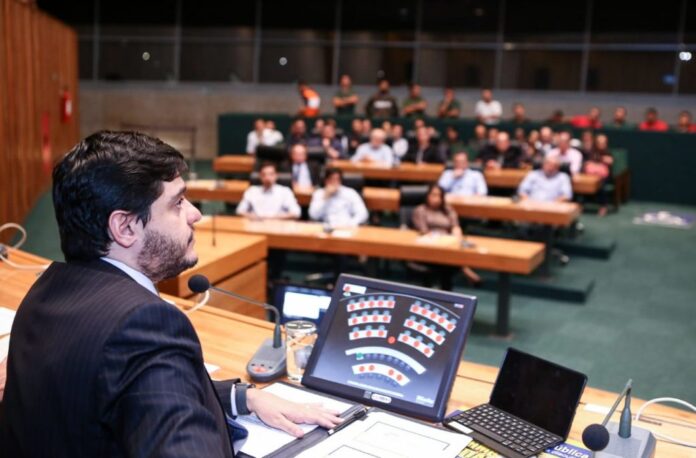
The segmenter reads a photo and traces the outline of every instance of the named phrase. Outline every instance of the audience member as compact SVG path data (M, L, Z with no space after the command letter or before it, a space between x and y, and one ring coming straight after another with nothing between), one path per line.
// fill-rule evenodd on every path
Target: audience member
M627 110L624 106L619 106L615 108L613 119L611 126L612 127L620 129L631 127L627 122Z
M449 160L455 153L466 150L466 146L462 139L460 138L459 133L455 126L451 125L447 125L445 132L445 138L441 141L439 146L442 157Z
M420 127L416 133L416 142L409 150L402 160L405 162L410 162L418 164L425 163L445 163L445 157L441 154L440 149L431 143L431 137L427 127Z
M608 147L608 137L604 134L598 134L594 140L594 145L590 152L587 161L584 163L583 170L585 174L597 176L602 180L602 186L597 194L597 198L600 205L599 216L605 216L607 212L608 195L603 185L611 178L611 169L614 159Z
M349 75L343 74L340 79L339 85L339 89L333 97L333 104L336 111L336 115L353 115L355 112L355 108L359 100L358 95L354 92L351 79Z
M366 105L366 115L370 118L378 118L399 117L399 112L398 105L396 100L390 93L390 82L386 79L381 79L378 84L378 92L369 99Z
M588 158L595 146L595 140L593 132L589 130L582 131L578 149L582 152L584 158Z
M513 115L511 119L511 124L518 126L524 126L528 124L530 120L526 116L526 110L523 104L518 102L513 105Z
M669 125L664 121L658 118L658 111L653 107L646 109L644 121L639 124L638 129L642 131L658 131L663 132L669 130Z
M444 90L444 94L443 99L438 106L438 118L457 118L460 116L461 108L461 104L455 97L454 89L451 87L446 87Z
M353 189L342 185L342 173L340 169L330 168L325 171L324 187L314 191L309 208L309 217L314 220L323 222L332 229L343 227L354 227L366 222L368 218L368 212L360 195Z
M266 124L264 120L259 118L254 123L254 130L248 133L247 137L246 148L246 152L249 154L255 154L256 150L259 145L266 145L269 137L266 127Z
M316 118L313 126L307 137L306 146L309 147L318 147L321 145L321 141L323 129L326 124L325 120L322 118Z
M288 138L288 145L291 146L298 143L306 144L308 139L306 123L303 119L296 119L291 125L290 132Z
M381 125L381 127L385 132L387 138L391 138L392 134L393 125L391 121L387 120L384 120Z
M298 116L307 117L315 117L319 115L320 101L321 101L318 93L303 81L298 81L298 91L302 100L302 104L298 112Z
M403 127L398 124L394 124L391 130L391 146L394 154L396 158L400 160L407 154L409 147L409 143L407 139L403 135Z
M272 120L267 120L265 124L266 124L268 146L275 146L283 143L284 139L283 134L278 130L277 130L275 122Z
M478 153L479 152L488 145L487 129L485 125L481 124L477 124L474 129L474 136L469 140L468 145L469 149Z
M393 166L394 160L393 150L387 145L385 144L386 136L382 129L376 128L370 133L369 142L360 145L351 159L354 162L374 162L389 167Z
M326 124L323 129L321 139L321 146L324 150L328 159L341 159L347 157L343 141L336 135L336 131L334 125Z
M362 132L363 138L368 138L372 129L372 121L368 118L362 120Z
M533 201L548 202L563 202L572 200L572 189L570 177L566 173L560 172L560 162L558 157L547 156L543 162L542 169L538 170L533 170L528 173L519 186L517 192L522 200L528 199Z
M587 114L583 115L577 115L573 117L570 121L571 125L576 128L581 129L601 129L602 125L600 120L601 112L598 107L591 107Z
M564 112L561 110L554 110L551 116L545 122L551 125L557 125L566 123L566 118L565 120Z
M300 217L301 211L296 199L291 189L286 186L278 185L276 167L273 163L263 163L259 171L260 185L254 185L249 187L244 193L243 197L236 210L237 214L243 216L256 219L296 219Z
M476 195L482 196L487 195L488 191L484 176L480 171L469 168L469 163L467 153L463 151L459 151L453 155L453 168L444 171L438 181L438 185L448 194L467 196Z
M501 131L496 134L495 144L486 146L479 154L476 160L478 164L483 166L487 169L514 168L520 168L523 157L521 149L517 146L511 144L508 132Z
M543 156L540 149L541 143L539 130L533 129L528 133L526 141L522 147L522 150L524 157L523 161L528 163L540 165L542 160Z
M412 224L422 235L451 235L461 239L463 234L457 213L446 203L444 190L436 184L431 184L428 189L425 202L415 208L412 214ZM452 290L452 276L458 271L455 267L431 264L425 265L415 264L422 267L420 269L424 275L424 284L428 287L432 286L435 279L440 279L440 287L444 290ZM476 284L480 283L481 279L474 271L467 267L463 267L462 270L468 280ZM415 263L409 263L411 267Z
M421 85L412 82L409 87L409 95L404 101L402 111L404 117L411 118L421 118L425 115L425 111L427 108L427 101L421 96Z
M348 150L350 155L354 154L359 145L364 142L365 138L363 134L363 127L362 120L358 118L352 119L351 127L351 131L348 136Z
M557 143L557 147L548 152L546 156L547 157L557 158L560 164L563 165L567 164L571 174L575 175L581 172L583 160L583 156L581 152L571 146L571 135L568 131L559 132Z
M320 172L320 168L318 164L312 162L308 162L307 148L301 144L296 144L291 147L289 153L289 160L284 162L281 167L281 170L291 174L292 184L293 188L312 188L319 185ZM327 126L324 128L329 128L332 126Z
M493 99L493 95L491 89L483 89L481 93L481 99L476 103L475 110L475 115L478 121L486 125L494 125L499 123L503 113L501 103Z
M489 127L487 131L487 145L494 145L499 132L500 132L498 128L496 127Z
M542 126L539 132L539 143L537 147L543 158L550 151L555 147L554 136L554 132L550 127L546 126Z
M679 112L678 123L674 130L684 133L696 133L696 125L692 121L692 116L690 112L686 110Z

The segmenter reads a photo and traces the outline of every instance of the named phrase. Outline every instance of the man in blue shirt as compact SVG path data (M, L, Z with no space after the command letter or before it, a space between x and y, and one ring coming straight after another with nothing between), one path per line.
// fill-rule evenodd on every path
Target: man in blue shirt
M484 176L480 171L469 169L469 162L466 152L457 152L453 158L453 169L444 171L437 184L444 189L446 193L456 195L468 196L475 195L487 195L487 187Z
M342 172L334 167L326 170L324 181L324 187L315 191L312 196L309 208L309 215L311 219L323 222L331 228L346 227L354 227L366 222L369 215L366 207L360 195L353 189L342 185Z
M394 158L393 151L389 146L385 144L386 138L386 132L382 129L376 128L371 131L369 142L363 144L358 147L355 154L351 159L354 162L362 162L377 163L389 167L393 166Z
M572 187L570 177L565 173L560 172L560 161L558 157L550 156L546 156L541 170L535 170L528 173L518 188L518 195L523 199L545 202L566 202L572 200Z

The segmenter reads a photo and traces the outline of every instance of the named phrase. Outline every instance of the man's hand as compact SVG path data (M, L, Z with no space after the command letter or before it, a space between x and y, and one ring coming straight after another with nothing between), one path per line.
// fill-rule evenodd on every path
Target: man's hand
M331 184L327 184L325 187L325 195L328 197L330 197L334 195L338 192L339 187Z
M297 424L316 424L325 428L331 429L343 421L336 412L328 410L317 404L300 404L282 399L270 393L257 389L248 389L247 394L247 407L253 412L267 425L280 429L296 437L302 437L304 432Z
M2 361L0 361L0 401L2 401L4 395L4 391L6 382L7 374L7 358L6 358Z

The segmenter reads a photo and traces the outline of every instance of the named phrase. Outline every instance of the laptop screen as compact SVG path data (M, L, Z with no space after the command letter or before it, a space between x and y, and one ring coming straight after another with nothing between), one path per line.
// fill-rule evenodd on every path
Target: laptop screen
M274 305L278 308L281 315L281 321L284 325L287 321L298 320L307 320L319 325L330 303L332 295L332 291L324 288L312 287L295 284L289 284L281 283L276 285L274 293Z
M436 421L442 419L476 307L476 297L350 275L342 274L337 282L332 301L322 325L302 381L305 386L400 413Z
M566 439L568 435L578 404L588 378L583 374L512 348L509 348L491 395L490 404L494 406Z

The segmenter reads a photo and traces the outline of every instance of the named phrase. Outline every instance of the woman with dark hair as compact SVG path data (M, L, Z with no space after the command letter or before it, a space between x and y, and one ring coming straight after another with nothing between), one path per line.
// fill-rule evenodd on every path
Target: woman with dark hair
M414 209L412 216L412 225L422 234L439 234L452 235L460 239L463 235L458 216L452 207L446 203L444 189L434 183L428 187L425 202ZM425 286L431 286L437 277L443 290L452 290L452 277L457 269L451 266L435 265L428 265L425 274ZM471 268L464 266L462 271L467 279L474 285L480 284L481 279Z

